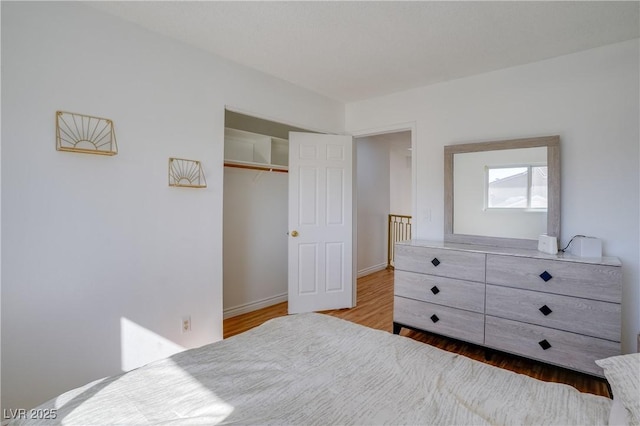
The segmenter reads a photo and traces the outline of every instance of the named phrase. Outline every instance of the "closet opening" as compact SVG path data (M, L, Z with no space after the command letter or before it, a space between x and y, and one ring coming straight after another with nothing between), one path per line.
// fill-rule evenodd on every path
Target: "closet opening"
M290 131L313 133L315 132L225 109L224 173L223 200L223 315L225 319L287 301L288 285L288 259L287 254L288 232L288 139Z

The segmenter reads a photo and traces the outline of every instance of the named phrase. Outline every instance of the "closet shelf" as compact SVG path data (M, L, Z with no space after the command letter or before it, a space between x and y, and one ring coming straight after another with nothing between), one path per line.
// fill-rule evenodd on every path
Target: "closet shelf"
M224 151L224 165L228 167L232 167L266 171L287 172L288 168L288 141L284 139L274 137L231 128L225 128Z
M249 162L225 159L224 164L225 167L239 168L246 169L264 171L279 172L284 173L288 173L288 167L280 165L259 163L253 162Z

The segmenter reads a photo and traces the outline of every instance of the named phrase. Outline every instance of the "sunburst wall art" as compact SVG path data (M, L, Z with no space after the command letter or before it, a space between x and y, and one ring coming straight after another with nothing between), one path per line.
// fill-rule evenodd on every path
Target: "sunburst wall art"
M105 155L112 156L118 154L117 145L112 120L80 114L61 111L56 111L56 149L60 151L65 151Z
M199 161L176 158L169 158L169 186L180 187L203 188L207 187L205 176L200 162Z

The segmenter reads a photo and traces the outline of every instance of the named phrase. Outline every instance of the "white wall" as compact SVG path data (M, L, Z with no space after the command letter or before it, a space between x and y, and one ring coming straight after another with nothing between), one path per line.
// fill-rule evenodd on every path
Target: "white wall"
M348 104L346 108L347 131L357 132L397 123L416 121L416 145L413 152L418 168L416 172L416 221L418 238L443 240L443 146L456 143L559 134L561 138L562 187L561 240L565 245L574 234L586 234L602 238L604 254L619 257L623 263L623 351L628 352L636 349L636 336L640 330L639 217L640 195L639 158L639 40L625 42L544 61L394 94L384 97Z
M224 309L225 317L234 316L287 300L288 280L288 175L284 173L225 168L224 173L224 243L223 247L224 269Z
M390 145L390 179L389 183L390 187L390 213L401 215L412 215L412 183L411 150L411 132L401 132L392 134L396 136Z
M141 342L159 341L161 350L137 353L136 364L145 362L179 347L194 347L222 338L222 220L224 105L312 128L336 132L344 131L344 108L341 104L145 30L74 2L2 2L2 408L29 408L61 392L97 378L118 373L125 366L132 367L131 348L122 347L135 335L147 334ZM55 110L66 110L114 119L119 151L115 158L55 151ZM202 160L208 184L206 189L169 188L167 184L167 159L171 156ZM181 316L191 315L192 332L180 334Z
M386 267L387 261L387 224L390 198L389 187L389 144L374 137L355 138L357 162L357 257L357 268L359 277Z

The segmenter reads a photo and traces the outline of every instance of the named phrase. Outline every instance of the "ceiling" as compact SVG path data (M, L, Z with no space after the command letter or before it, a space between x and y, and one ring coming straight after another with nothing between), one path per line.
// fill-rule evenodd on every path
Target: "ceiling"
M420 2L390 1L385 2L307 1L294 2L148 1L86 2L90 6L239 63L340 101L351 102L472 75L524 64L640 37L640 2L590 1L566 2L482 2L478 1Z

